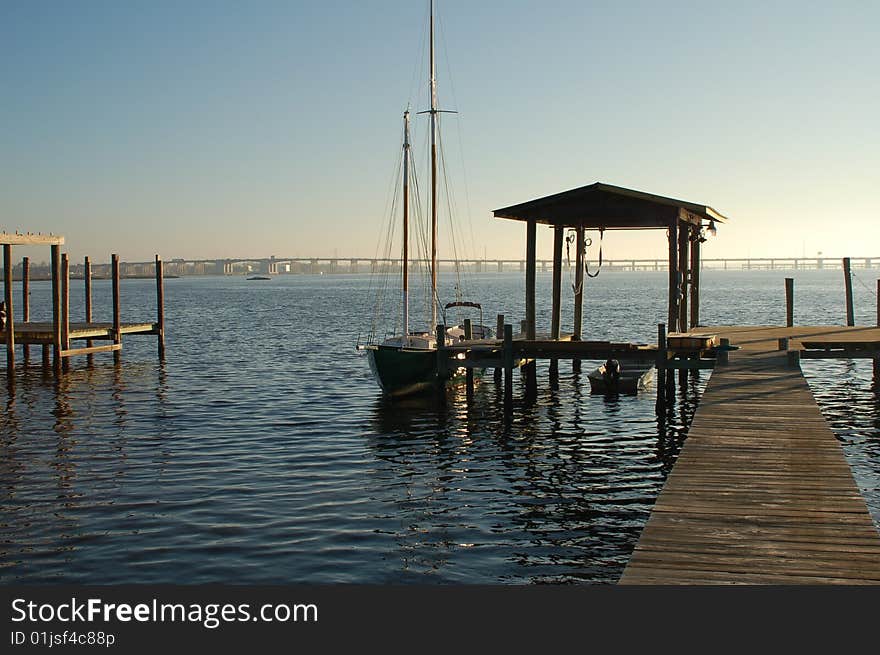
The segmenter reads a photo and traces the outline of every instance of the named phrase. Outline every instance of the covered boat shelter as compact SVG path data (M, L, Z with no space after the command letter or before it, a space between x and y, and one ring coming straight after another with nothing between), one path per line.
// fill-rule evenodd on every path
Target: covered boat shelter
M662 229L667 231L669 266L667 331L684 331L699 324L700 246L706 239L706 232L714 234L717 223L727 222L725 217L707 205L674 199L597 182L593 184L494 210L494 217L526 222L526 340L535 340L536 235L539 222L554 229L551 339L560 339L562 252L566 229L575 229L577 246L573 340L582 339L583 292L585 230L625 230Z

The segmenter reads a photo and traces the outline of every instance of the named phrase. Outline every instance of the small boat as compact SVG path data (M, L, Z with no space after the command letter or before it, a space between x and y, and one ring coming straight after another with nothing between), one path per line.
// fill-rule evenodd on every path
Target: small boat
M268 280L273 279L269 276L259 275L255 275L247 278L247 280Z
M616 394L634 394L648 386L653 379L655 369L653 363L627 362L622 365L618 360L610 359L588 374L591 389L591 393Z

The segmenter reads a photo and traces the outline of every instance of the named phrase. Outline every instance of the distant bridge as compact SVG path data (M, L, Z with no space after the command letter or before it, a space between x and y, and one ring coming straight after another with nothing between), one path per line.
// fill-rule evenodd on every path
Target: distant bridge
M166 273L179 275L216 274L234 275L252 273L279 274L285 273L306 274L355 274L400 269L401 258L337 257L268 257L258 258L203 260L172 260L165 263ZM702 259L703 270L814 270L842 268L842 259L826 257L801 257L791 258L778 257L774 258L730 258ZM461 269L473 272L490 272L525 271L525 259L481 259L457 260ZM668 269L668 259L631 259L604 259L602 269L620 271L663 271ZM851 257L852 267L862 269L880 269L880 256L868 257ZM537 260L538 271L549 273L552 269L552 259ZM438 259L441 270L455 267L456 259ZM423 259L412 260L412 266L426 266L430 263ZM589 260L590 269L598 268L598 260ZM152 262L130 264L147 268Z
M401 258L341 257L269 257L264 258L176 259L164 261L165 275L244 275L253 273L268 274L352 274L400 270ZM822 257L798 257L752 258L708 258L701 261L703 270L805 270L842 269L841 258ZM459 266L469 272L494 272L525 271L525 259L482 259L458 260ZM604 259L602 268L607 271L664 271L668 269L668 259L630 259ZM125 277L153 277L153 260L146 262L121 262L121 275ZM850 257L854 269L880 270L880 257ZM110 276L109 265L92 262L92 273L97 278ZM34 280L49 276L48 266L44 272L39 265L31 264L31 275ZM549 273L552 269L552 259L537 260L538 271ZM450 259L438 259L441 270L451 270L457 261ZM70 262L71 275L75 277L82 274L82 264ZM412 260L413 267L428 266L427 259ZM598 268L598 261L589 259L588 263L591 270Z

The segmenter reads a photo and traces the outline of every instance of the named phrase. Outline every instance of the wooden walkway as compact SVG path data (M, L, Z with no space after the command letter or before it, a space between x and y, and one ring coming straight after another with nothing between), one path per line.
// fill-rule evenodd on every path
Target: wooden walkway
M40 322L16 322L14 326L15 342L19 344L37 344L52 343L54 331L52 323ZM113 323L79 322L70 322L69 327L69 336L70 340L79 339L113 340ZM120 334L157 334L161 326L157 323L120 323ZM5 342L5 335L0 333L0 342Z
M631 559L620 580L621 584L880 584L880 538L838 443L825 421L798 367L788 367L786 354L775 350L777 337L805 331L804 337L840 341L842 332L854 341L877 339L877 328L869 336L855 328L701 328L700 332L715 331L743 348L730 353L730 364L715 369L700 402L681 453L659 497Z

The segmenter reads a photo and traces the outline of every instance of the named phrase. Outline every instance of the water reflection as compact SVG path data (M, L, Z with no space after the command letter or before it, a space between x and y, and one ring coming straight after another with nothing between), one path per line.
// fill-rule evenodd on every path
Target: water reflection
M82 546L100 542L107 529L95 529L96 511L113 505L112 487L118 488L128 454L123 436L132 429L125 406L128 393L125 368L108 363L91 365L84 362L82 367L74 366L57 378L50 369L21 367L16 372L16 384L7 386L6 410L0 423L0 470L4 483L0 497L0 524L4 537L0 552L0 579L39 581L63 579L63 569L82 556ZM104 425L106 411L115 416L116 440L97 425ZM161 379L151 385L160 389L165 385ZM144 372L133 366L135 376Z
M502 398L491 378L477 387L472 403L468 403L463 390L451 389L443 399L425 397L393 401L376 398L369 444L378 464L371 493L394 506L400 522L392 535L398 549L400 581L419 575L441 582L466 581L472 567L481 562L480 577L515 582L615 582L627 560L684 439L705 381L698 375L686 376L670 404L670 411L661 420L655 416L653 388L634 396L591 395L586 377L563 373L554 385L539 373L539 383L533 400L516 402L512 421L504 421ZM517 389L522 395L528 391L522 383Z

